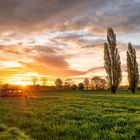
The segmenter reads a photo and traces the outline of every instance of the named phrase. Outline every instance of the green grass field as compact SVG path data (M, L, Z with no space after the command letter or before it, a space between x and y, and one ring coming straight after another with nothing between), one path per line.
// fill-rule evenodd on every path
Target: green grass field
M33 94L28 97L15 98L0 98L0 140L29 140L33 139L38 140L140 140L140 94L120 93L115 95L99 92L61 92L52 92L36 93Z

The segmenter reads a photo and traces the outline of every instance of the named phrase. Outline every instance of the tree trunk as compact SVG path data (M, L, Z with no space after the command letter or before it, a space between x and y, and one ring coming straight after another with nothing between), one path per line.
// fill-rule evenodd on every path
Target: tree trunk
M132 93L135 93L136 89L135 87L132 87L131 90Z
M136 83L134 81L131 85L131 89L130 87L132 93L135 93L136 89Z
M115 86L112 86L111 89L111 93L115 94L117 89Z

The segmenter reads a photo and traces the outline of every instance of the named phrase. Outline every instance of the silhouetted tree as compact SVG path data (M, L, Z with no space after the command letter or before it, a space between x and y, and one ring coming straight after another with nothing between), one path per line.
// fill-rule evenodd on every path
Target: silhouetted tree
M84 85L86 89L87 91L88 89L89 83L89 79L87 78L85 78L84 81Z
M61 89L63 85L63 81L61 79L57 78L55 82L56 87L59 89Z
M128 76L129 88L130 88L132 93L135 93L135 91L138 85L139 79L139 74L138 65L136 59L136 52L131 43L128 43L127 59L127 68Z
M116 47L116 37L115 33L114 33L112 28L109 28L107 32L107 41L109 42L105 43L104 44L104 64L108 77L108 79L111 90L112 93L116 93L117 88L120 83L122 79L121 64L120 60L120 56L117 48Z
M78 86L79 91L80 90L84 90L84 84L83 83L79 83Z
M47 78L45 77L41 77L42 86L46 86L47 82Z
M71 87L72 90L77 90L77 85L76 84L72 84Z
M107 87L107 81L105 79L101 79L101 89L106 89Z
M38 79L36 76L32 76L31 79L34 86L37 85Z
M101 78L102 77L96 76L92 78L91 81L91 82L93 89L97 89L95 90L100 89L105 89L106 85L106 80Z
M66 79L64 84L64 88L68 90L71 90L71 87L74 83L75 82L71 79Z

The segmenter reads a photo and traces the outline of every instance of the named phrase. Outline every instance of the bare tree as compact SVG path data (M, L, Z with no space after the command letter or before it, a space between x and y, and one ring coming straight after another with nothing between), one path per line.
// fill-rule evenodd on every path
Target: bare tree
M63 85L63 81L59 78L57 78L55 82L56 87L60 90L61 89Z
M36 76L32 76L31 79L34 86L37 85L38 79Z
M66 79L64 85L65 89L70 90L71 90L71 88L74 83L75 82L71 79Z
M84 81L84 85L86 89L87 91L88 89L89 83L89 79L87 78L85 78Z
M104 65L108 76L108 80L111 90L112 93L116 93L117 88L120 83L122 79L121 64L120 60L120 56L117 48L116 47L116 37L115 33L114 33L112 28L109 28L107 32L107 40L108 42L104 44Z
M102 77L96 76L92 78L91 81L93 89L97 89L95 90L99 89L97 90L101 89L105 89L106 85L106 80L101 78Z
M135 91L138 85L139 79L139 74L138 65L136 59L136 52L131 43L128 43L127 59L127 68L128 76L129 88L130 88L132 93L135 93Z
M47 78L45 77L41 77L42 85L42 86L46 86L47 84Z

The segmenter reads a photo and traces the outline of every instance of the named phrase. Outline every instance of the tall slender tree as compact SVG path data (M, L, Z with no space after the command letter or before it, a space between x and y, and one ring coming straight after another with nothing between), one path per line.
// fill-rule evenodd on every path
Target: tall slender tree
M135 91L137 87L139 80L139 74L138 65L136 59L136 52L131 43L128 43L127 59L127 68L128 76L129 88L130 88L132 93L135 93Z
M120 56L117 48L116 47L116 36L112 28L109 28L107 32L107 43L104 43L104 65L108 76L108 80L110 88L112 93L116 93L117 88L120 83L122 79L121 64L120 60Z

